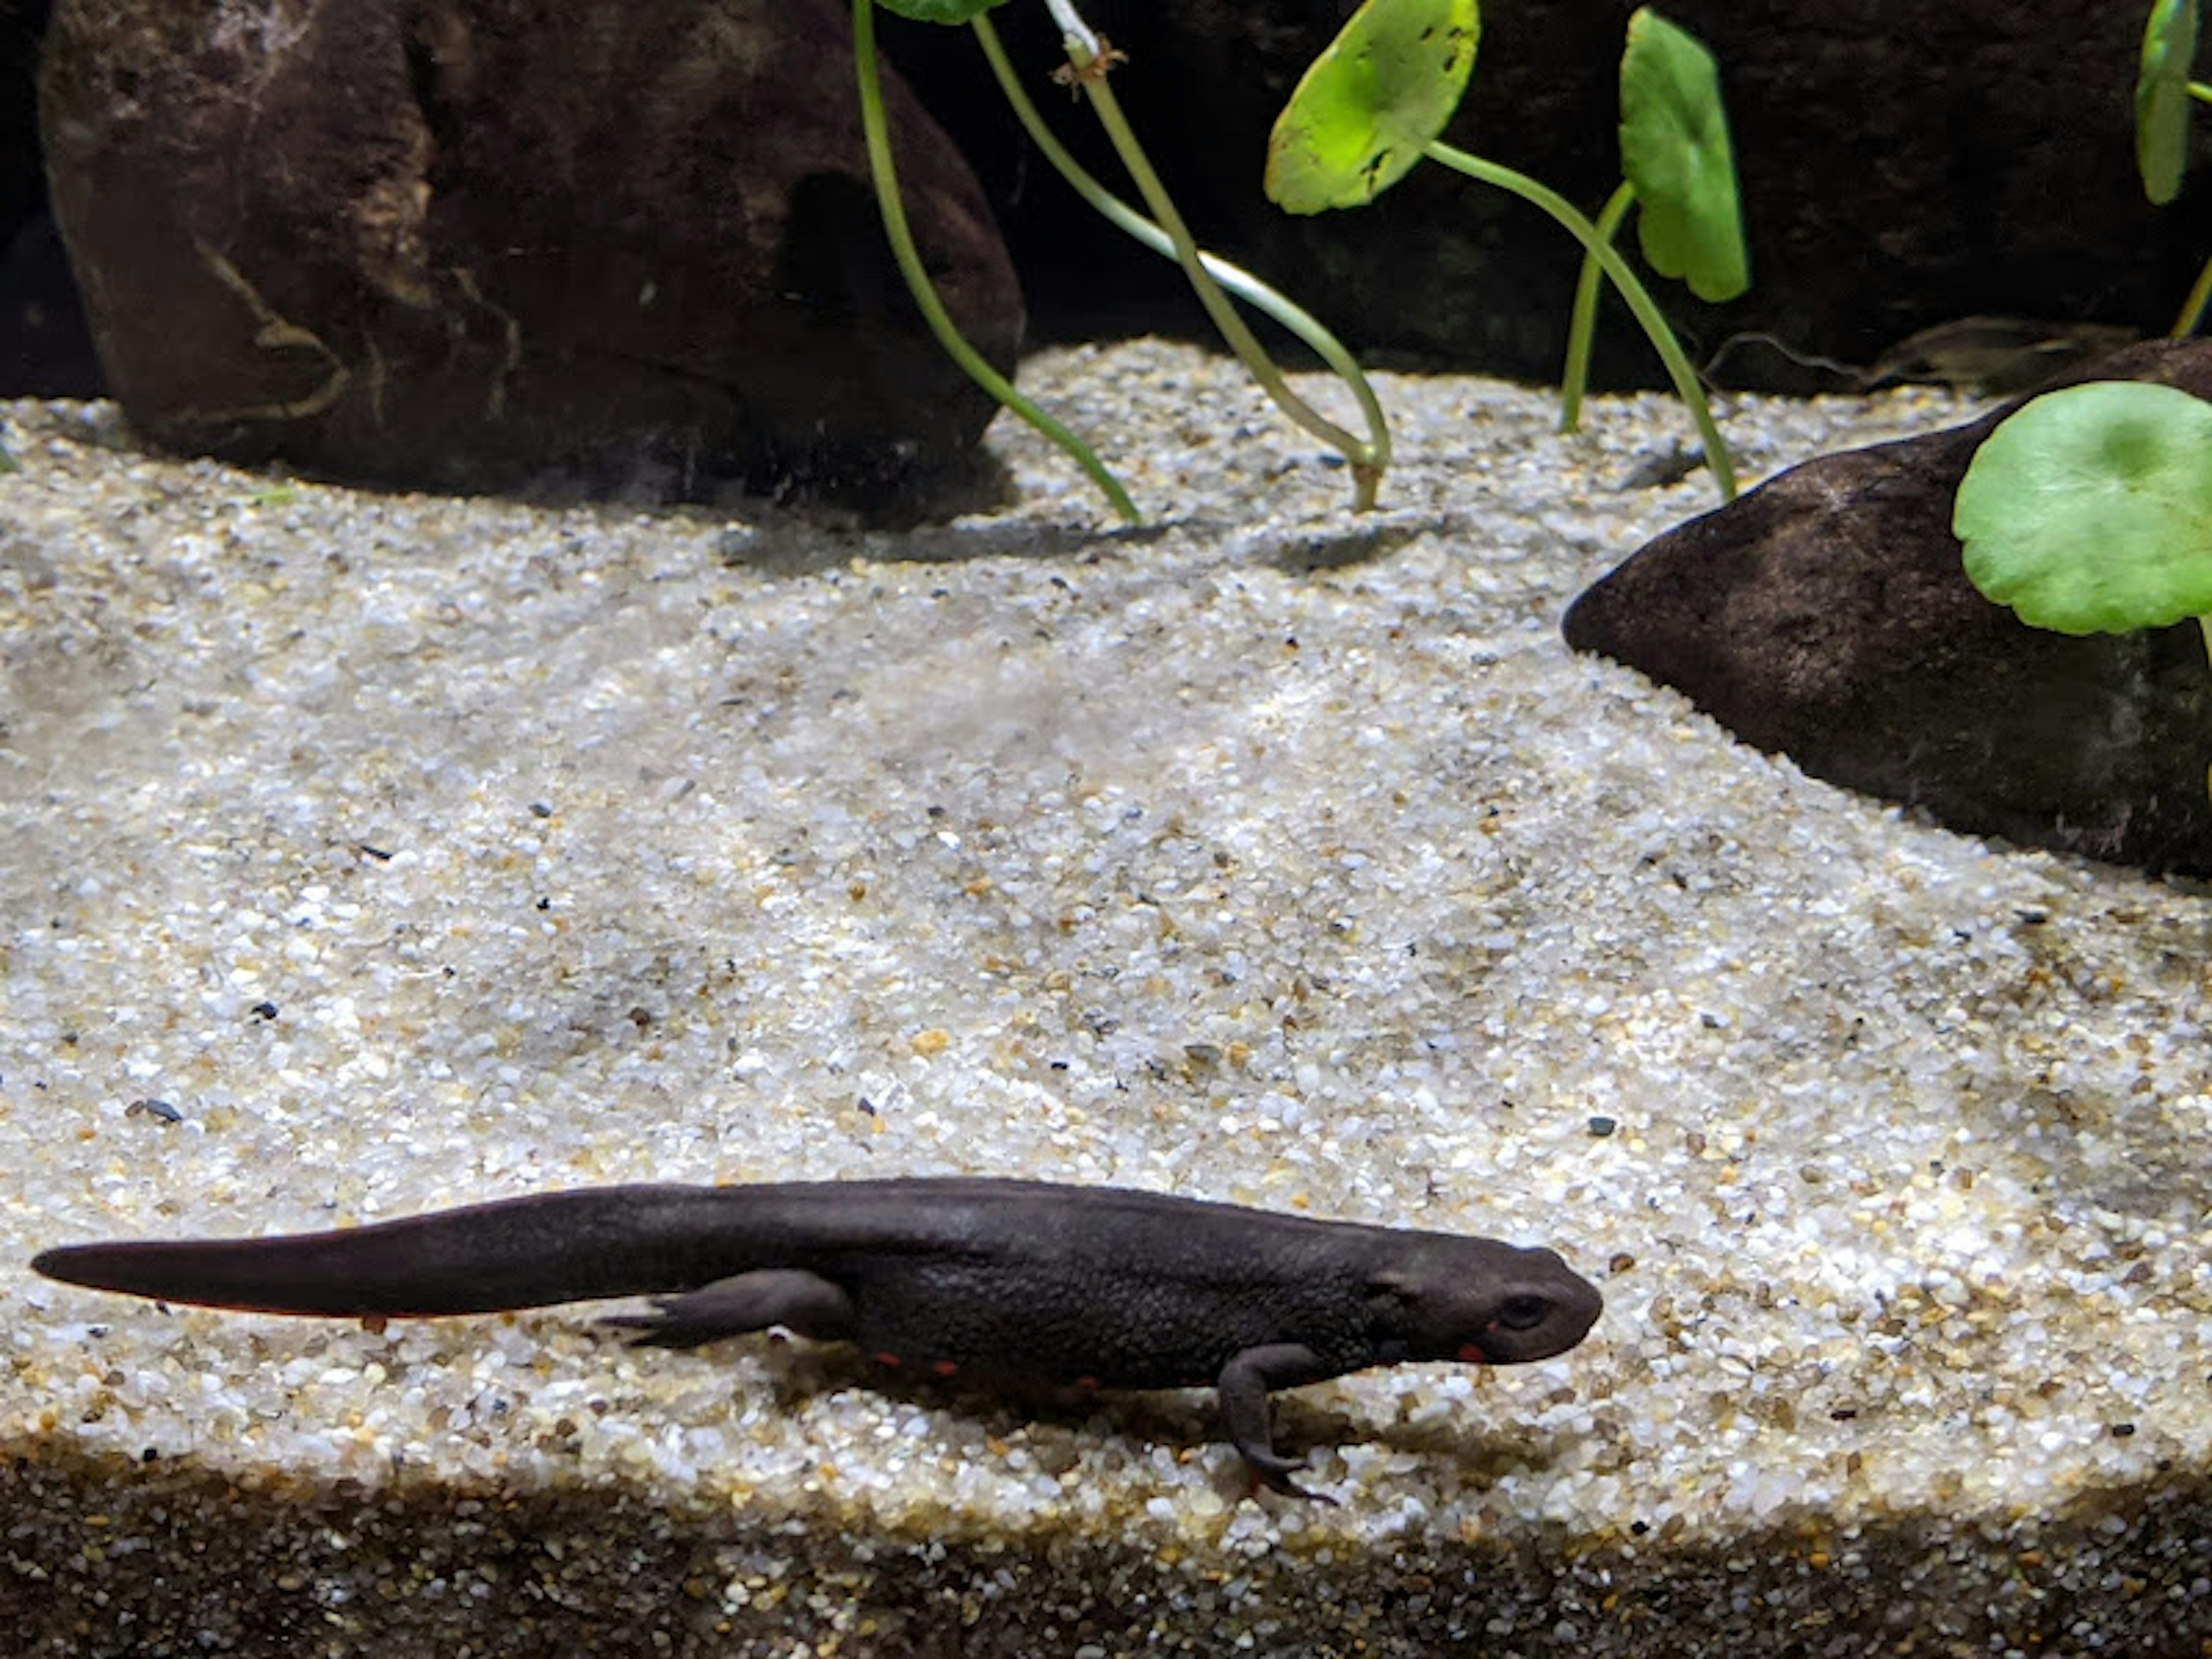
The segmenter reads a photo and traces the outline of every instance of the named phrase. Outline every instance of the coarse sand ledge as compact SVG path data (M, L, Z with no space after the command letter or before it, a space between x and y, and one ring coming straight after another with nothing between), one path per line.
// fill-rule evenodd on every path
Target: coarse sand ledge
M23 1655L1689 1655L2212 1654L2212 1144L2205 890L1948 835L1743 749L1674 696L1559 643L1565 601L1651 534L1711 504L1709 480L1620 488L1686 429L1663 398L1600 398L1567 440L1548 396L1463 377L1383 378L1402 459L1373 515L1228 363L1146 341L1033 359L1024 384L1096 438L1152 520L1119 531L1071 468L1008 421L993 430L1020 503L908 534L842 530L761 509L556 508L356 492L147 454L105 405L0 404L0 1620ZM1337 1508L1252 1496L1200 1394L1023 1403L880 1389L851 1357L763 1339L684 1355L627 1350L575 1310L386 1328L167 1310L39 1281L21 1264L63 1240L321 1227L564 1185L959 1172L1130 1184L1334 1216L1553 1243L1605 1289L1607 1313L1583 1348L1536 1367L1384 1370L1281 1397L1277 1423ZM1747 474L1968 417L1970 405L1917 390L1858 401L1741 400L1725 417Z

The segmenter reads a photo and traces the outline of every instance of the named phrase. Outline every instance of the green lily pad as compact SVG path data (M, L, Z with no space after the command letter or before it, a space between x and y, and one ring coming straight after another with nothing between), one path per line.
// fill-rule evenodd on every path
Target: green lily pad
M1480 29L1477 0L1366 0L1308 70L1273 125L1263 186L1268 198L1289 212L1305 213L1363 205L1392 185L1416 163L1455 110L1472 71Z
M874 0L883 9L916 21L950 25L963 24L1006 2L1003 0Z
M1955 496L1952 529L1964 544L1966 573L1984 596L2012 608L2031 625L2072 635L2130 632L2212 613L2212 404L2172 386L2136 380L2084 383L2034 398L1998 426L1978 449Z
M1745 293L1750 282L1732 151L1715 59L1697 38L1644 6L1631 17L1620 69L1620 139L1624 171L1637 196L1641 246L1648 263L1662 275L1683 280L1699 298L1714 302Z
M2154 204L2171 202L2179 191L2187 161L2191 68L2196 51L2199 22L2197 0L2157 0L2147 21L2142 43L2135 94L2136 160L2145 193Z

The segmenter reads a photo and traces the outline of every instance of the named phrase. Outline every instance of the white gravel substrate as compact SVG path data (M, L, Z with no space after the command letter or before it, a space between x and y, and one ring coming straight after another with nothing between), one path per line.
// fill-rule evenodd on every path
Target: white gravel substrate
M1932 1652L2085 1651L2142 1637L2212 1641L2212 1569L2185 1547L2212 1506L2212 1142L2203 891L1929 829L1739 746L1675 696L1559 644L1565 603L1651 535L1712 503L1705 472L1662 489L1614 487L1686 429L1665 398L1598 399L1581 439L1557 436L1549 396L1467 378L1382 378L1401 455L1376 514L1222 361L1140 342L1033 360L1024 384L1094 435L1152 519L1119 531L1079 475L1007 419L993 429L1021 503L905 535L832 530L760 511L572 509L358 493L144 454L105 406L0 404L0 1265L4 1614L97 1585L113 1599L36 1650L124 1652L162 1620L179 1651L765 1652L1420 1652L1478 1638L1486 1652L1879 1652L1875 1609ZM1602 1285L1608 1310L1583 1348L1520 1370L1385 1370L1285 1398L1278 1416L1339 1508L1253 1497L1200 1395L1069 1409L882 1392L838 1358L756 1341L687 1355L628 1351L575 1310L386 1328L167 1310L39 1282L20 1264L63 1240L317 1228L569 1184L853 1176L964 1171L1136 1185L1344 1218L1550 1242ZM1725 418L1747 474L1966 417L1968 405L1919 390L1858 401L1741 400ZM264 1603L324 1646L256 1646Z

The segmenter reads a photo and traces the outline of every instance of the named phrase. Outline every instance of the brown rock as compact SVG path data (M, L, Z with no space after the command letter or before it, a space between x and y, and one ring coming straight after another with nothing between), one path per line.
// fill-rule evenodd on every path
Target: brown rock
M774 489L794 479L878 496L963 456L995 409L929 338L889 258L866 177L846 15L829 0L61 0L49 32L42 118L54 198L112 388L139 428L170 447L249 460L278 457L340 477L421 487L507 488L554 470L691 496L725 479ZM988 358L1010 367L1022 329L1018 290L974 179L951 145L895 78L886 88L908 204L924 254L955 317Z
M1683 692L1749 744L1789 756L1810 774L1869 793L1923 806L1948 827L2165 871L2212 874L2212 815L2205 775L2212 757L2212 672L2196 623L2121 636L2069 637L2027 626L1971 586L1949 527L1953 497L1977 447L2014 404L1966 427L1815 459L1655 540L1575 600L1564 622L1569 645L1615 658ZM2065 378L2155 380L2212 398L2212 342L2157 342L2128 348Z

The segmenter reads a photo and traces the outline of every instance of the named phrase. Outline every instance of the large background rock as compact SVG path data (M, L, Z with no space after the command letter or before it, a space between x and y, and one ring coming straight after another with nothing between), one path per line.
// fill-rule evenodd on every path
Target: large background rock
M890 260L866 184L845 15L825 0L623 0L550 7L523 0L386 0L305 7L278 0L64 0L48 33L42 116L56 210L75 260L111 386L138 427L167 445L250 459L276 456L341 475L423 486L498 487L568 466L681 495L728 476L772 489L793 477L871 490L960 456L995 410L929 338ZM951 310L989 357L1011 364L1022 326L1018 289L971 173L902 85L888 88L915 229Z
M1734 503L1662 535L1576 600L1564 623L1570 645L1615 658L1685 693L1749 744L1788 755L1814 776L1926 808L1948 826L2160 869L2212 873L2212 817L2205 774L2212 756L2212 672L2196 623L2120 636L2071 637L2027 626L1972 587L1950 523L1953 498L1978 446L2014 404L1951 431L1822 457L1790 470ZM2153 342L2127 349L2067 379L2152 379L2212 397L2212 343Z

